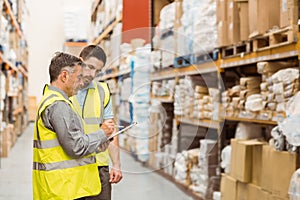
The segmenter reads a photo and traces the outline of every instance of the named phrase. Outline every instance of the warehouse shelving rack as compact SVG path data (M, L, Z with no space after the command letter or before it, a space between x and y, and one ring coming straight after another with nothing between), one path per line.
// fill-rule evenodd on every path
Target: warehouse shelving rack
M6 157L9 155L9 151L16 141L18 136L20 136L26 127L29 121L29 114L28 85L28 55L27 42L21 27L20 25L21 19L18 19L14 14L11 6L9 0L5 0L1 3L3 3L5 10L4 12L0 11L1 15L6 14L7 19L10 23L13 28L10 34L14 34L12 36L12 40L15 50L19 51L17 54L17 60L15 64L9 60L4 59L2 65L2 72L1 76L6 76L5 79L6 84L8 84L10 76L16 76L18 80L18 86L17 91L11 92L8 91L8 88L5 89L5 95L6 93L4 108L2 115L3 115L2 121L6 122L7 126L2 128L2 123L1 121L0 140L1 153L0 157Z
M300 37L299 30L295 31L294 40L280 45L277 45L264 48L258 50L240 54L239 55L222 58L222 52L221 50L217 60L213 60L205 63L186 66L187 67L175 68L168 68L153 72L150 76L151 82L172 79L178 80L181 77L188 75L194 75L212 73L218 73L218 81L221 81L221 74L225 71L231 68L240 67L258 63L256 62L281 60L286 59L295 59L300 60L300 43L298 38ZM220 136L223 126L227 121L235 123L238 122L249 122L263 125L269 125L276 126L277 122L276 121L251 118L246 118L226 116L226 113L222 111L219 105L220 110L218 120L201 120L175 116L175 118L178 124L183 123L201 127L216 129L219 135L218 141L219 145L219 154L223 147L222 145L224 138ZM99 37L93 42L97 44L107 36L113 28L121 19L117 19L113 23L109 24ZM151 95L151 99L159 100L163 103L174 103L174 96L157 96ZM106 74L100 80L105 80L118 77L131 72L114 71L114 72ZM189 193L193 193L184 184L176 183L182 190L189 191ZM158 172L172 181L176 182L176 180L163 172L162 171ZM201 197L193 195L196 198L202 199ZM299 27L293 26L295 30ZM219 86L219 89L225 89ZM220 154L219 156L219 163L220 161Z

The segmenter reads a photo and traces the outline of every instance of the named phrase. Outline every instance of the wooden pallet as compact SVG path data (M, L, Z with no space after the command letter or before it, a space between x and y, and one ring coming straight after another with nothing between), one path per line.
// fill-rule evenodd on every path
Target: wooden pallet
M238 44L225 47L223 47L220 49L221 53L221 57L224 58L228 58L232 57L241 56L242 54L246 54L251 53L252 49L252 41L246 41Z
M214 51L212 52L202 53L198 53L192 54L192 64L201 64L207 62L214 61L218 59L218 51Z
M254 52L261 51L268 49L277 47L289 44L297 41L297 35L292 27L286 27L288 28L281 29L264 34L264 35L253 38L253 50Z
M213 51L204 53L203 52L199 53L195 53L182 56L176 57L174 59L174 66L175 68L186 67L192 65L201 64L213 61L216 61L218 58L218 51L216 50Z

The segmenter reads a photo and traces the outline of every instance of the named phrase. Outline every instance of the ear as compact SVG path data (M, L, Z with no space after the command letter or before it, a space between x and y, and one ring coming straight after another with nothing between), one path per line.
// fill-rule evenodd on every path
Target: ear
M60 78L63 83L65 83L67 81L68 77L68 75L69 75L67 71L63 70L60 75Z

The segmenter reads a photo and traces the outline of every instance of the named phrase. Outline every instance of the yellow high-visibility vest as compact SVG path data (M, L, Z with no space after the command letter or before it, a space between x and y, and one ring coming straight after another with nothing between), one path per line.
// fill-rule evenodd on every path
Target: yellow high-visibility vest
M57 101L63 101L70 105L76 113L71 103L58 92L49 89L47 85L46 85L43 96L39 105L34 131L33 165L33 172L32 176L33 180L33 198L36 200L71 200L86 196L93 196L99 194L101 191L101 187L95 155L95 153L88 155L78 159L75 159L68 156L59 143L57 138L57 134L44 126L41 115L47 107Z
M83 118L84 122L84 128L86 133L90 133L99 130L100 126L100 125L103 121L104 108L105 108L108 103L110 99L110 93L109 88L107 84L103 82L98 82L98 83L94 81L94 89L88 89L88 91L84 102L83 108L80 107L78 100L76 96L74 96L70 98L73 104L75 109L79 115ZM108 166L109 164L109 155L108 150L103 151L105 152L101 152L97 154L96 153L97 162L99 166Z

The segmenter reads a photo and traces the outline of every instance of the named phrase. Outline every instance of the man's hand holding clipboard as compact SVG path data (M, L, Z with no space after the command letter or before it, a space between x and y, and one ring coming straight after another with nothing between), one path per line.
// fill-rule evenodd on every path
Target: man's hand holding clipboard
M133 122L132 124L115 133L112 134L106 139L111 141L112 140L113 140L114 137L122 133L123 133L136 125L137 125L137 122Z

